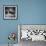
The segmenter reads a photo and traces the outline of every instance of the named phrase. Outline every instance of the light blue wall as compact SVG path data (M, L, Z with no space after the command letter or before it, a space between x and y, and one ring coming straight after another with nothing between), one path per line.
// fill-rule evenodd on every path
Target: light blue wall
M17 25L19 21L19 17L18 20L3 20L3 5L17 5L18 3L18 1L16 0L0 0L0 44L4 43L3 44L10 42L8 40L8 34L11 32L16 32L16 34L18 34ZM15 42L17 43L17 38Z
M20 22L26 24L46 24L46 0L22 0L21 3L21 15Z
M8 43L8 41L7 37L10 31L11 32L18 32L17 27L18 24L46 24L46 0L0 0L0 44L3 43ZM3 5L18 5L18 20L3 20ZM17 43L17 40L16 41Z

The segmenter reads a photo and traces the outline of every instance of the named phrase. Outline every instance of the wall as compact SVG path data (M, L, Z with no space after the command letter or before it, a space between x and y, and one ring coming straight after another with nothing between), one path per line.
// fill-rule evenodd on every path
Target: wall
M18 32L17 28L17 24L46 24L46 0L0 0L0 44L7 44L8 42L7 35L8 37L9 32ZM3 20L3 5L18 5L18 20ZM17 40L16 41L17 43Z
M21 4L20 2L21 8L21 15L20 18L21 16L20 21L22 24L46 24L46 0L21 0Z
M18 20L4 20L3 17L3 5L17 5L18 3L18 1L16 0L0 0L0 44L7 44L9 42L8 38L8 34L11 32L16 32L16 36L18 34L17 25L19 21L19 17ZM18 37L15 42L18 43L18 39L17 41Z

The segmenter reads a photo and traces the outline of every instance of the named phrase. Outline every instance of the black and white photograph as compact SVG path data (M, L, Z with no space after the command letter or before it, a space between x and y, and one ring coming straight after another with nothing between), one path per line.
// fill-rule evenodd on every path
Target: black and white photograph
M45 43L46 44L46 25L41 25L37 24L39 25L35 24L37 25L33 24L32 25L30 24L19 24L18 27L18 36L20 44L20 46L32 46L33 45L34 46L38 46L36 45L41 46ZM45 45L45 46L46 46L46 45Z
M4 19L17 19L17 6L15 5L4 5L4 17L3 15Z

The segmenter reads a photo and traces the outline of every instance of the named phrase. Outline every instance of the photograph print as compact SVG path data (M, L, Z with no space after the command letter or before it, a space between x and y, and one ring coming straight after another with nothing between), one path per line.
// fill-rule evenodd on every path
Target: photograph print
M17 19L17 6L15 5L4 5L4 14L3 18L6 19Z

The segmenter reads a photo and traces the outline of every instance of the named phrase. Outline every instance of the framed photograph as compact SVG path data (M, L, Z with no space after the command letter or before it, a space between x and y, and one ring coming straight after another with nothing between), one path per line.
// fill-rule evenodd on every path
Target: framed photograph
M17 19L17 6L15 5L4 5L3 7L3 11L4 15L3 18L6 19Z
M42 25L36 24L32 25L34 24L21 24L19 25L18 26L18 32L19 36L18 34L19 41L27 40L26 41L28 40L35 41L46 41L46 25Z

